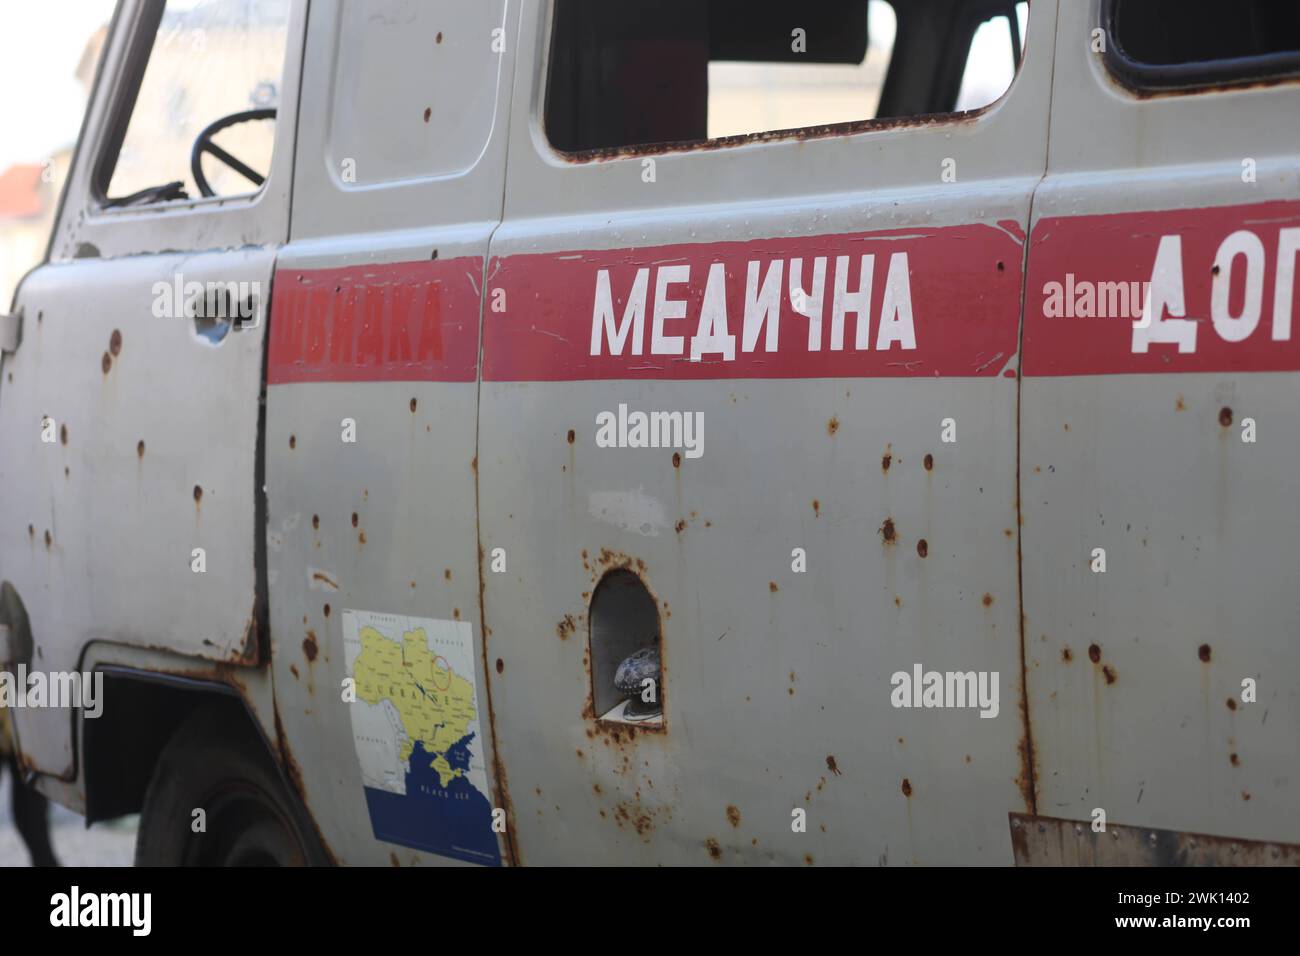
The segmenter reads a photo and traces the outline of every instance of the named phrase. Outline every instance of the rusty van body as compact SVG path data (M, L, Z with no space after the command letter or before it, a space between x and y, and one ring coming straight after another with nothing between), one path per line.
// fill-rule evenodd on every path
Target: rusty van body
M0 338L0 567L4 668L104 675L104 713L38 706L12 710L22 765L42 792L96 820L141 811L140 862L780 864L1295 863L1300 834L1300 592L1292 543L1300 533L1300 336L1296 268L1300 247L1300 91L1295 57L1274 51L1208 67L1150 66L1117 41L1124 0L1033 0L1008 90L981 108L953 113L960 73L922 55L961 24L958 68L977 25L1016 3L897 2L898 28L878 119L714 136L695 97L711 60L781 60L758 35L731 43L729 3L671 3L644 20L567 1L272 3L283 61L267 99L221 109L269 131L255 192L190 196L175 183L112 193L152 61L177 29L164 2L121 0L45 261L22 282ZM626 717L613 681L629 653L657 654L653 720ZM996 696L981 710L921 693L928 672L992 675ZM826 54L848 63L866 56L866 32ZM760 3L785 44L801 24ZM187 826L197 805L210 806L208 839Z

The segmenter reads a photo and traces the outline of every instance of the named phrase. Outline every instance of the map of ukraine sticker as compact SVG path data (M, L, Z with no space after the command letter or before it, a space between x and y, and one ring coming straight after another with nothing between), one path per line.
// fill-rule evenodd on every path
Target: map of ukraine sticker
M356 702L350 705L352 727L373 834L377 839L465 861L500 866L498 837L493 830L478 704L472 631L469 622L411 617L377 612L343 609L342 624L347 672L356 680Z

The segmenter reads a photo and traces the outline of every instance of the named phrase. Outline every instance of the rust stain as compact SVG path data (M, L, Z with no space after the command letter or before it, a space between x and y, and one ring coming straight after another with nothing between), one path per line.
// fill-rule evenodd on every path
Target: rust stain
M313 630L308 630L302 644L304 654L309 663L315 661L318 655L318 646L316 636Z
M48 528L44 533L44 542L47 549L48 550L52 547L52 535Z
M1184 398L1180 393L1176 399L1175 407L1176 411L1181 412L1186 410L1186 406Z
M934 459L932 454L927 453L924 457L923 461L923 465L926 471L933 471Z
M1218 418L1220 425L1225 428L1230 427L1233 421L1233 413L1231 408L1225 406L1220 410Z
M733 805L728 805L726 809L726 814L728 821L733 828L738 828L741 822L741 814L737 807Z
M193 491L193 498L197 506L200 503L203 495L203 490L200 485L195 484Z
M351 523L352 527L356 528L359 524L359 517L358 513L354 512L351 515Z
M574 429L569 429L567 433L567 442L571 445L575 443L576 437L576 433Z
M680 453L674 451L672 458L673 468L680 468L681 460Z
M110 336L109 351L115 359L120 353L122 345L122 335L119 329L114 329Z
M982 599L982 603L985 608L990 607L994 603L994 599L991 594L985 593Z
M504 663L502 658L497 658L495 663L495 667L497 674L502 674L504 670Z
M928 555L928 542L924 539L919 539L917 545L917 553L922 558L926 558Z
M110 354L106 350L103 354L101 361L101 367L103 374L107 375L111 371L113 360Z
M721 859L721 848L716 838L710 837L705 842L706 849L710 857L715 861Z
M901 786L901 791L905 797L910 798L913 792L912 786L908 778L903 778Z
M1239 755L1235 752L1230 754L1229 759L1232 766L1236 767L1240 765Z
M323 605L323 613L326 618L330 617L331 609L329 602Z
M145 443L143 439L138 441L136 451L137 449L137 456L142 459L145 453Z
M886 517L879 530L883 540L886 545L892 545L896 540L896 529L892 517Z
M68 444L68 431L66 423L60 425L60 443L65 446Z
M571 614L566 614L564 618L557 624L556 629L557 635L561 641L567 640L568 637L576 631L576 622Z
M311 811L301 771L290 749L278 711L278 706L273 710L277 744L283 769L314 829L319 845L332 865L338 865L339 860L327 842Z
M1198 649L1198 657L1203 662L1209 662L1211 659L1211 647L1207 644L1201 644Z
M390 863L392 867L400 867L400 861L395 853L390 853Z
M336 590L340 587L337 582L325 572L318 570L314 570L312 576L312 580L320 582ZM328 605L325 605L326 611L324 611L328 617Z
M826 757L826 764L830 772L834 775L842 775L842 772L838 768L836 759L833 754Z
M839 420L836 416L832 416L827 423L827 433L832 436L836 434L840 426Z
M1116 673L1110 665L1103 665L1102 669L1107 685L1114 684L1116 680Z
M820 503L818 499L813 499L812 503L812 507L814 511L815 517L820 517Z
M296 436L291 434L288 441L289 448L292 450L296 448Z
M891 449L887 445L887 450L883 455L881 461L881 466L882 472L887 473L891 467L893 458Z
M1237 710L1237 701L1233 698L1228 698L1226 702L1228 708L1233 711Z
M430 122L431 116L431 108L426 107L423 113L423 119L426 124Z
M300 675L297 669L296 664L290 664L289 669L292 675L296 679L300 679Z
M1094 663L1098 663L1101 658L1101 652L1099 647L1096 643L1089 645L1088 653L1089 659Z
M318 514L313 514L312 519L312 526L314 530L319 530L319 523L320 519Z
M779 591L779 586L773 581L769 581L769 590L771 593L775 593Z
M963 128L973 124L988 107L976 110L891 118L883 118L782 130L765 131L701 140L685 140L601 148L559 153L569 163L602 162L676 152L704 152L751 144L790 141L800 142L826 138L845 138L872 130L940 127Z
M418 406L417 397L412 397L409 402L409 408L411 413L415 413Z
M1067 663L1072 661L1073 657L1071 649L1066 645L1062 650L1062 659Z

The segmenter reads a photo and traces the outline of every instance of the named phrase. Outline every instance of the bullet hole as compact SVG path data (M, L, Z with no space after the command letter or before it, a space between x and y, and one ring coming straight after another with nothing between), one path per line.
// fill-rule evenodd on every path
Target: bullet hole
M1220 265L1216 262L1212 267L1211 271L1214 276L1218 276L1220 273Z
M1233 421L1233 415L1232 410L1228 407L1223 407L1220 411L1218 418L1220 425L1225 428L1230 427Z
M411 397L409 404L410 412L415 413L417 409L417 400L415 397Z
M441 44L443 39L443 34L440 30L436 35L435 41L437 44Z
M1235 767L1240 765L1240 763L1238 754L1234 752L1235 753L1231 753L1229 758L1231 765Z
M323 606L323 613L326 618L330 617L331 611L330 604L326 603Z
M496 671L498 674L502 674L504 670L504 664L503 659L497 657L495 664Z
M296 436L290 435L288 443L291 450L296 448Z
M882 535L883 541L887 544L892 544L896 539L896 531L893 519L887 516L878 532Z
M999 260L996 265L997 271L1001 273L1005 271L1005 265L1003 261Z
M930 471L933 469L934 461L932 454L927 453L924 457L923 462L925 470Z
M828 769L832 774L837 776L842 775L842 771L839 770L836 759L833 755L828 755L826 758L826 762Z
M571 429L567 433L567 441L570 445L574 444L576 439L576 435L575 430Z
M109 350L113 357L117 357L120 353L122 345L122 336L119 330L115 329L111 332Z
M680 468L681 458L680 453L674 451L672 458L673 468Z
M313 514L312 519L312 526L314 530L319 530L319 523L320 519L318 514Z
M1116 675L1113 669L1108 665L1104 665L1102 669L1107 685L1115 683Z
M926 558L928 555L928 543L924 538L917 541L917 553L922 558Z
M772 593L778 593L779 589L778 585L773 581L769 581L769 591Z
M708 854L713 860L717 860L721 858L721 849L718 841L714 838L710 837L705 842Z
M890 469L892 462L892 454L887 453L882 456L881 464L882 472L886 472Z
M1099 663L1101 655L1100 647L1096 643L1089 645L1088 653L1089 659L1094 663Z
M993 604L994 600L991 594L986 593L983 595L982 602L984 607L989 607Z
M738 828L741 821L741 814L737 807L733 805L728 805L726 809L726 814L728 821L733 828Z
M827 434L833 436L838 430L840 424L837 417L832 416L827 425Z
M909 798L912 795L913 789L908 778L904 778L901 785L901 790L904 795Z
M423 119L426 124L430 121L431 115L431 108L426 107L423 114Z
M1198 657L1203 662L1209 662L1211 659L1211 647L1207 644L1201 644L1198 649Z
M136 447L137 454L138 458L143 458L145 453L145 444L144 440L139 440Z
M101 369L104 374L108 374L112 366L112 358L108 352L104 352L101 361Z
M1233 711L1237 710L1237 701L1233 698L1227 698L1226 704L1229 709Z
M433 249L431 254L430 261L436 261L438 258L438 249Z
M193 497L196 504L200 504L203 494L203 490L200 485L195 484L193 491Z
M351 515L351 524L354 528L358 527L359 521L359 515L354 511Z
M52 545L52 536L50 531L47 528L44 533L44 541L47 551Z
M1062 649L1062 658L1064 662L1068 663L1072 661L1073 657L1071 649L1067 646Z
M60 427L60 443L65 446L68 444L68 430L65 422Z
M318 647L315 635L313 631L309 630L302 644L304 654L308 662L314 662L318 654Z

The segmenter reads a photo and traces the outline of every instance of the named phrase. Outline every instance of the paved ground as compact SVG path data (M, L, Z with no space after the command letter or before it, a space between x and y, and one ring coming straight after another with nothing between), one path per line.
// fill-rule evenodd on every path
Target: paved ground
M50 827L56 854L62 864L76 866L130 866L133 860L137 818L130 817L108 823L99 823L86 830L83 818L55 804L50 805ZM27 866L30 862L25 847L13 824L10 774L6 772L0 785L0 867Z

